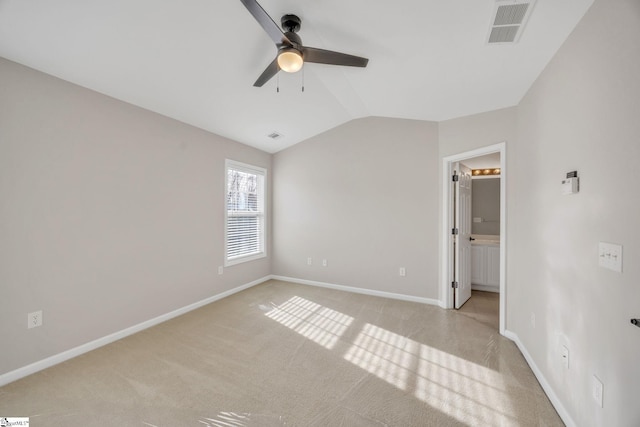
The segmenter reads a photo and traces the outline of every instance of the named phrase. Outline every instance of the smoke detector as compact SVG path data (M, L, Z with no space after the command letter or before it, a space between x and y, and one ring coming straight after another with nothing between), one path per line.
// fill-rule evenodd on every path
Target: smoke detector
M491 26L487 41L488 44L516 43L520 38L524 28L532 12L535 0L497 0L493 11Z
M273 140L276 140L283 137L284 136L280 133L276 131L273 132L267 135L267 137Z

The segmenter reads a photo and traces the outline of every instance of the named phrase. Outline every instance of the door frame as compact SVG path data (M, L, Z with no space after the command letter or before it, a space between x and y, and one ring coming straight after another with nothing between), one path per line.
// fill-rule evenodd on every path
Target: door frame
M451 285L453 278L453 241L451 233L453 226L453 194L451 180L453 163L493 153L500 153L500 216L500 284L499 333L504 336L506 325L506 303L507 299L506 264L507 219L506 198L507 169L506 164L506 141L496 144L449 156L443 158L442 175L442 232L441 243L442 276L440 295L443 308L452 309L454 305L453 292Z

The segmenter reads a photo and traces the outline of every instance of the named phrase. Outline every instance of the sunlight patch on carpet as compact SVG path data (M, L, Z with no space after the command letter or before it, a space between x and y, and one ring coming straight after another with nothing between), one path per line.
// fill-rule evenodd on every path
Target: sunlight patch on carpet
M353 321L353 317L347 315L343 313L333 310L298 296L294 296L282 304L276 306L265 315L320 345L328 349L333 349L339 339Z
M403 391L411 392L415 397L462 422L471 422L475 425L495 425L517 423L518 417L501 374L493 370L371 324L366 323L343 358Z

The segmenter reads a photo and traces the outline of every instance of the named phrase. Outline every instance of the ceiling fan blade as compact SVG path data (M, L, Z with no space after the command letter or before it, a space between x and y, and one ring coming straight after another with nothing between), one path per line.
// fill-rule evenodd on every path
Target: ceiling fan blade
M260 25L278 47L282 45L284 41L291 46L292 42L286 37L279 27L259 4L256 0L240 0Z
M254 84L254 87L261 87L281 70L277 62L277 56L267 67L256 81Z
M366 67L368 63L368 58L359 57L338 52L309 47L303 47L302 49L304 61L306 62L336 65L360 67Z

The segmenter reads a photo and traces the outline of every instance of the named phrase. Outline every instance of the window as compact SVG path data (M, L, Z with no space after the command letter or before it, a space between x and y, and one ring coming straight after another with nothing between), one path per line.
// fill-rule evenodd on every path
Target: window
M225 235L225 265L227 266L264 257L266 256L265 243L265 183L266 169L233 161L226 160L226 188Z

